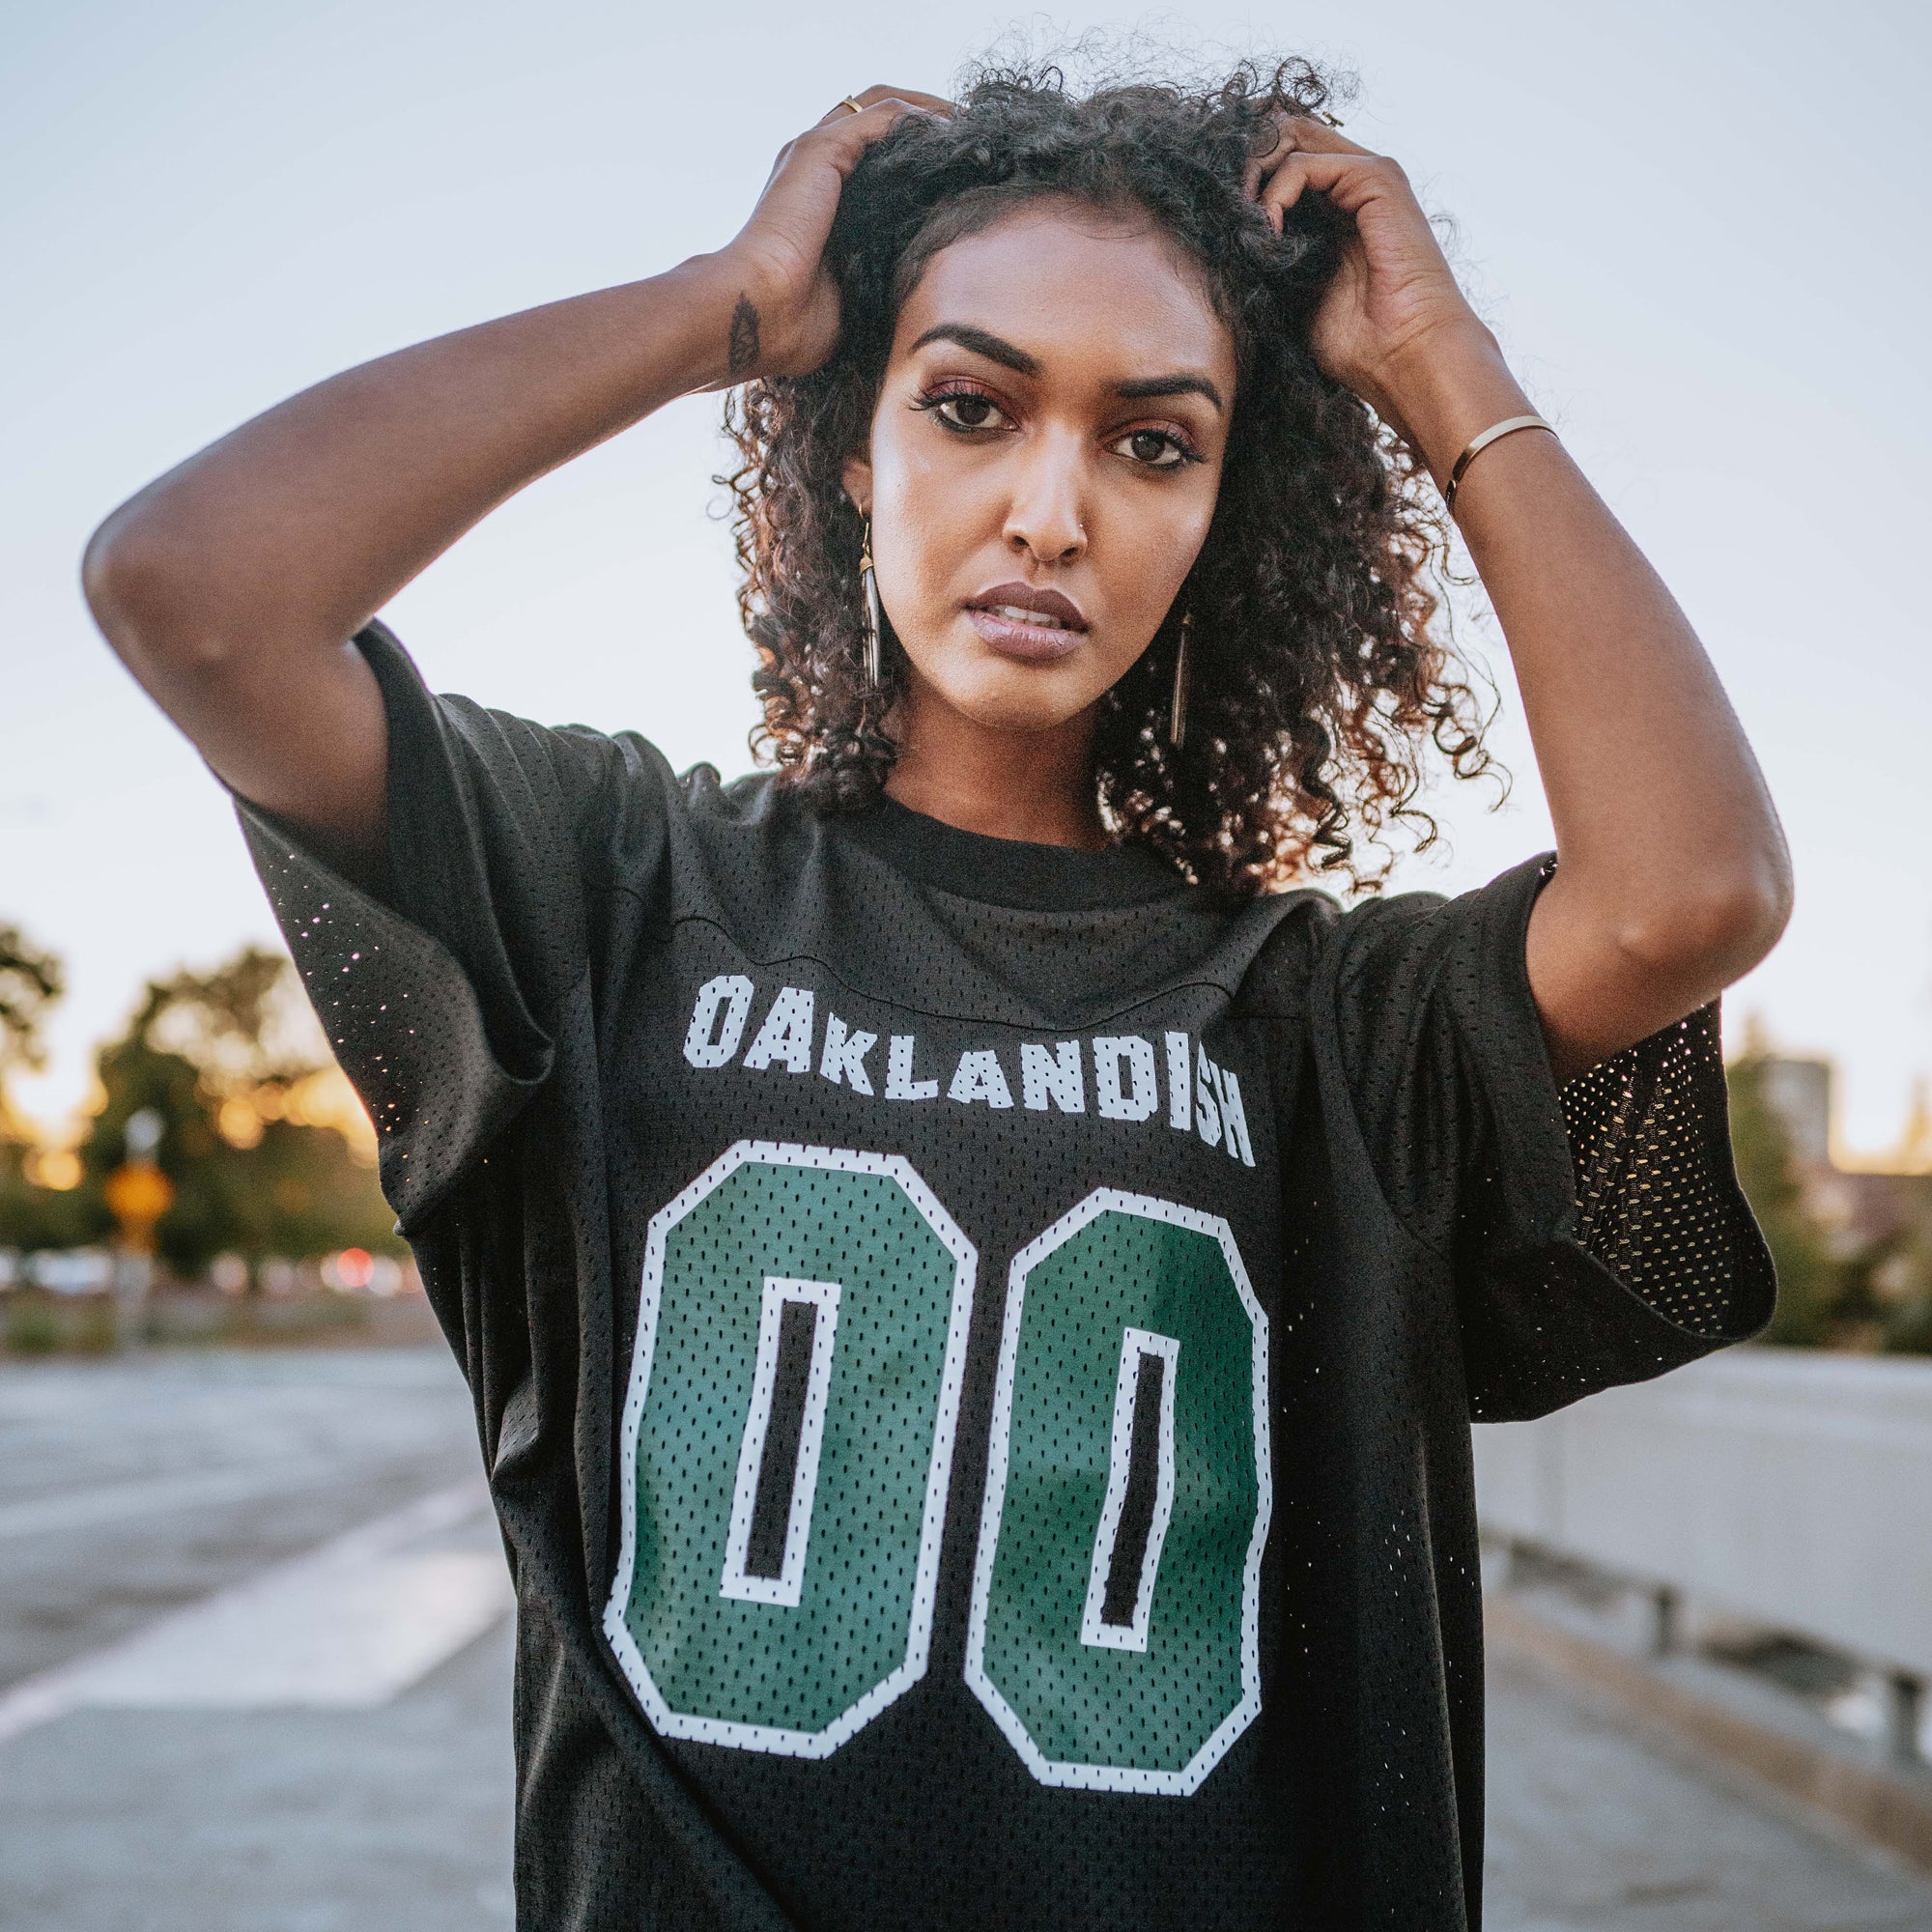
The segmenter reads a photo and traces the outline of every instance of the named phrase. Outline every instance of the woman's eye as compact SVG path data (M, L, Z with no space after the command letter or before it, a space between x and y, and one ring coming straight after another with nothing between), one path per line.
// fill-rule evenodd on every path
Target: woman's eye
M1136 462L1154 469L1174 469L1189 459L1189 453L1175 436L1165 431L1143 429L1130 432L1114 445L1116 452L1126 455Z
M948 395L940 399L936 408L942 419L957 429L975 430L998 426L1006 421L1003 414L989 397L975 393L967 392Z

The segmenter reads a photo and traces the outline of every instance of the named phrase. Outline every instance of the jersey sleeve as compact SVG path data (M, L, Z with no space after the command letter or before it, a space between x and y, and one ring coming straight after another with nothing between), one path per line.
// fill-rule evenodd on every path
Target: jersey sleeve
M638 738L613 739L580 727L551 729L426 690L411 659L384 627L373 624L355 639L380 682L389 734L386 878L379 890L354 885L268 813L237 802L251 855L331 1046L377 1125L384 1190L409 1233L551 1075L563 1031L589 1023L597 942L595 887L614 874L646 902L663 868L665 809L676 786L660 755Z
M1647 1379L1759 1331L1771 1315L1775 1282L1769 1254L1734 1175L1716 1003L1557 1087L1526 976L1525 944L1529 912L1555 861L1541 858L1453 900L1421 894L1369 903L1336 920L1327 973L1345 1078L1384 1199L1410 1235L1448 1264L1455 1285L1471 1417L1482 1421L1532 1418L1606 1386Z

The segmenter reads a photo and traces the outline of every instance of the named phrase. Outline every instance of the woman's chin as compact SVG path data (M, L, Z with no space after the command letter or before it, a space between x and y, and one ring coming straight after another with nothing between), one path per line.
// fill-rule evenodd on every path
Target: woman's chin
M1090 688L1092 680L1069 675L1066 663L1031 669L1004 661L975 666L969 674L925 680L930 695L964 721L982 729L1004 733L1034 734L1059 729L1091 706L1100 692Z
M1045 663L1029 663L990 648L976 637L963 641L962 647L912 655L918 703L936 701L964 721L989 731L1031 734L1056 730L1090 708L1119 674L1098 664L1088 645Z

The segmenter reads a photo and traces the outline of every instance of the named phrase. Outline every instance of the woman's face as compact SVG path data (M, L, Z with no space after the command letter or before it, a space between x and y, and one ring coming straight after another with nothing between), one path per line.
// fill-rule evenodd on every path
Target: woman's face
M984 728L1026 732L1058 727L1087 709L1140 657L1169 611L1206 537L1220 480L1236 378L1235 346L1193 270L1151 221L1060 201L1037 201L937 252L900 312L865 458L846 465L844 486L872 523L872 549L881 601L912 663L916 709L936 700Z

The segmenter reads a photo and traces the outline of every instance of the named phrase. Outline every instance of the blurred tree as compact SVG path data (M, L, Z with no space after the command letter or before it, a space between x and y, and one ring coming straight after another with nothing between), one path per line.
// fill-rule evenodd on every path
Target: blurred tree
M1765 1053L1749 1050L1727 1065L1733 1149L1738 1178L1763 1232L1777 1271L1778 1306L1763 1340L1791 1346L1832 1346L1850 1311L1844 1306L1848 1283L1806 1206L1784 1122L1765 1094Z
M65 989L64 970L58 957L40 952L14 923L0 923L0 1077L18 1065L39 1066L43 1056L41 1029L47 1009L60 999Z
M1886 1324L1884 1345L1887 1352L1932 1355L1932 1294L1921 1292L1899 1309Z
M107 1177L124 1161L128 1119L151 1107L163 1122L156 1160L175 1189L175 1202L157 1229L160 1255L177 1276L199 1277L217 1254L233 1251L255 1263L269 1256L301 1260L351 1245L387 1253L402 1252L373 1169L336 1127L304 1120L292 1102L314 1083L326 1065L306 1042L293 1004L299 998L286 958L251 946L211 973L185 971L150 982L124 1037L101 1049L96 1065L104 1100L79 1151L84 1179L74 1191L89 1238L108 1239L113 1228L102 1191Z
M79 1193L42 1186L29 1177L30 1142L12 1121L0 1123L0 1247L26 1250L65 1248L83 1244L93 1237L94 1220Z
M1917 1217L1860 1256L1854 1264L1859 1296L1875 1331L1875 1345L1888 1352L1932 1354L1932 1218L1922 1210Z
M71 1194L37 1184L28 1177L33 1139L14 1113L6 1090L7 1075L19 1068L39 1066L43 1059L43 1027L47 1011L66 990L63 964L56 955L41 951L15 924L0 923L0 1246L30 1248L71 1245L83 1236L84 1219Z
M315 1070L318 1064L310 1041L291 1037L287 1006L293 995L286 957L250 945L222 966L203 975L185 969L168 980L149 981L144 1002L130 1022L128 1036L187 1060L213 1091L298 1079Z

